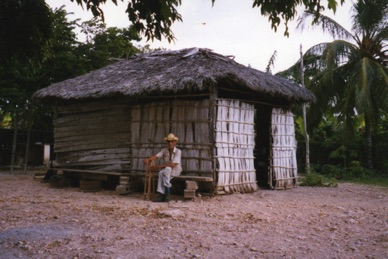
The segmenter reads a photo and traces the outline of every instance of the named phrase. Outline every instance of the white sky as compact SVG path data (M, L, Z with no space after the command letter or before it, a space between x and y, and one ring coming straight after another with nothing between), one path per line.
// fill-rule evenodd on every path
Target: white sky
M300 43L304 51L316 44L332 40L329 36L325 36L320 30L306 30L302 32L296 30L296 21L289 24L290 38L283 36L285 28L282 24L276 33L272 30L269 20L260 14L260 8L252 8L252 0L216 0L213 7L210 0L183 0L178 12L182 15L183 21L175 23L171 28L177 40L170 44L166 40L150 42L142 42L141 45L149 44L153 48L161 47L173 50L194 47L208 48L223 55L234 55L236 61L244 65L249 65L256 69L264 71L272 54L277 50L277 55L273 72L277 72L288 68L298 60L300 55ZM106 5L102 6L105 14L105 21L109 27L115 27L124 28L130 25L128 18L125 12L127 0L119 1L118 7L108 0ZM68 12L74 12L70 19L80 18L84 20L92 19L92 14L69 0L45 0L53 8L65 5ZM351 19L350 8L355 0L346 0L344 5L338 7L335 16L331 10L323 12L328 16L332 17L349 31L351 27Z

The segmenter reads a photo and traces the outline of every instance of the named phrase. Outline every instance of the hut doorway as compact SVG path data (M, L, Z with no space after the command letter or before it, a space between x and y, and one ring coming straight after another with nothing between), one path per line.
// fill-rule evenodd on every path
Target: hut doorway
M254 151L256 172L256 176L258 185L263 188L268 188L270 179L268 170L270 163L270 136L269 136L271 124L271 116L272 108L271 106L258 104L255 108L256 109L255 118L255 147Z

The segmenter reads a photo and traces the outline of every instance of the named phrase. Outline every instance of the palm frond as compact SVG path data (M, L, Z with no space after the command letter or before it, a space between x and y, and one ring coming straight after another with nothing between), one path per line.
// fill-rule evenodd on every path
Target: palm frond
M388 48L388 24L386 24L386 26L375 34L372 40L374 43L375 50L373 58L374 57L375 58L377 62L381 63L383 66L387 67L388 65L388 54L387 56Z
M328 70L332 70L341 65L351 60L355 59L358 54L357 53L357 46L356 46L351 43L347 41L341 40L336 40L326 45L327 46L322 55L325 60Z
M334 20L327 16L321 14L318 18L313 13L309 11L305 11L302 15L298 20L297 29L301 29L303 31L305 28L307 21L311 21L312 30L313 29L320 26L322 30L325 34L326 32L330 35L335 39L337 38L344 39L354 39L352 33L347 30L341 25Z
M320 71L326 68L325 60L322 58L326 48L328 47L330 43L322 43L315 45L308 49L303 56L304 61L304 65L310 67L310 68L314 68Z
M362 112L372 111L373 109L373 102L371 94L371 90L373 81L374 73L373 68L369 59L365 57L360 60L360 67L358 75L358 81L353 83L355 83L358 90L357 89L356 100L356 108Z
M322 63L322 59L320 55L316 54L314 54L314 50L310 52L306 52L303 56L304 73L305 77L305 81L310 81L310 78L314 75L319 71L323 69L324 65ZM300 76L301 76L300 70L301 64L300 66L301 60L300 58L296 63L287 69L283 71L278 72L276 75L282 77L287 78L296 82L299 83L301 82Z
M273 54L271 56L266 68L266 72L272 74L271 70L271 66L274 67L275 62L277 55L277 51L275 50Z
M317 98L316 102L310 106L309 113L309 119L313 122L311 126L317 125L322 118L323 118L324 114L328 112L332 114L335 113L339 113L340 111L337 107L342 98L344 88L338 86L345 85L344 79L340 73L334 73L334 77L332 71L324 69L313 77L306 86L310 91L312 91Z
M386 27L387 27L388 7L388 0L361 0L353 5L354 13L352 17L353 22L353 30L358 33L369 33L374 31L378 31Z
M338 120L339 122L343 122L343 129L344 135L347 139L351 139L354 138L355 128L355 118L357 115L356 111L354 107L355 97L356 93L355 92L355 88L351 87L349 87L349 84L344 84L343 87L344 92L342 96L345 98L341 98L339 103L338 104L338 108L340 112L338 114Z
M374 90L373 96L375 96L375 102L379 107L382 111L388 112L388 68L382 65L377 62L374 62L375 70L377 74L376 79L374 83L373 92Z
M328 44L330 44L330 42L323 42L325 43L320 43L313 46L308 49L305 53L307 55L312 55L316 54L321 55L326 48L327 48Z

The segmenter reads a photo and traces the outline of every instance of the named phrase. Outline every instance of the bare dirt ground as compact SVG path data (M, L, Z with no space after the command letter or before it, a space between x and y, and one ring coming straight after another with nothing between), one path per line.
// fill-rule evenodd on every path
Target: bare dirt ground
M250 194L239 194L210 197L201 196L193 200L185 200L176 195L170 203L154 203L143 200L143 195L139 193L121 196L112 191L104 190L96 193L82 192L77 188L55 189L33 178L32 172L27 175L2 172L0 176L0 258L213 258L388 258L388 188L349 184L340 184L338 188L317 188L301 187L280 191L263 190Z

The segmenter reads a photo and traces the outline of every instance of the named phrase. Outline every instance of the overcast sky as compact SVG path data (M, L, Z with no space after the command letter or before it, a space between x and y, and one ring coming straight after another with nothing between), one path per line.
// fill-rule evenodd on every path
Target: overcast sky
M178 10L182 17L184 22L177 22L171 28L177 40L170 44L166 40L143 43L141 44L150 44L153 48L162 47L168 49L178 49L194 47L208 48L221 54L235 56L235 60L240 63L264 71L272 54L277 50L277 56L273 72L284 70L296 62L299 58L300 44L302 44L304 51L313 45L331 40L331 38L325 35L319 30L314 31L310 29L301 32L296 29L296 22L289 23L290 37L283 36L285 28L282 24L277 33L273 31L267 18L260 14L260 9L252 7L252 0L216 0L213 7L210 0L184 0ZM108 26L123 28L130 25L125 9L127 1L121 2L116 6L108 0L108 4L101 6L105 14L105 19ZM92 19L92 14L69 0L45 0L53 9L65 4L67 12L75 12L71 19L80 18L84 20ZM335 16L331 10L326 10L325 14L333 18L350 31L351 26L351 19L350 8L355 0L346 0L344 6L339 6Z

